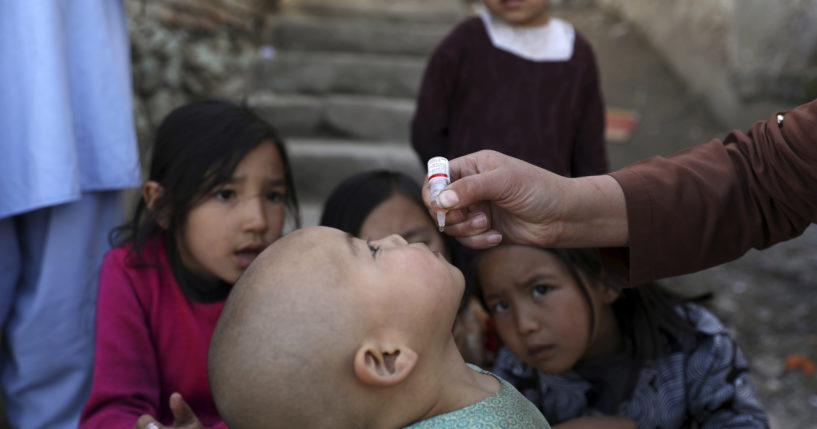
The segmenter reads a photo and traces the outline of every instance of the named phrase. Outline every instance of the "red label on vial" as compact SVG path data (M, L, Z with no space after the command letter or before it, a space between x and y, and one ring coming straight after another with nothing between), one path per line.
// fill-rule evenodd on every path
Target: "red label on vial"
M428 177L428 180L430 180L434 178L439 177L448 178L448 175L444 173L437 173Z

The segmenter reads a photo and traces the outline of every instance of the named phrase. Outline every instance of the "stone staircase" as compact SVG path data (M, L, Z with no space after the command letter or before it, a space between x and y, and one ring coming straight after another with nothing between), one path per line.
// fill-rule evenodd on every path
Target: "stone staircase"
M293 0L282 2L280 13L271 22L266 36L267 45L261 50L253 71L251 105L282 132L287 144L303 212L303 225L317 225L324 198L345 177L366 169L387 168L402 171L422 180L425 170L409 144L409 126L423 70L429 54L450 29L468 13L467 3L462 0Z

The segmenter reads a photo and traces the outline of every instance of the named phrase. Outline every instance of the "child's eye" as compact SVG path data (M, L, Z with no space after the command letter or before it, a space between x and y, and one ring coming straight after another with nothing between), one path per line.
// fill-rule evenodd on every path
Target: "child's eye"
M281 192L275 191L271 191L266 194L266 197L269 201L274 202L282 202L284 199L284 194Z
M230 199L234 198L236 194L233 190L226 189L222 189L215 192L214 195L217 199L224 201L230 200Z
M490 313L495 314L501 313L507 310L509 306L507 302L503 301L498 301L494 303L489 305L489 309Z
M377 255L376 254L380 249L380 248L374 245L373 245L368 241L367 240L367 245L370 251L373 258Z
M544 285L538 285L533 287L532 292L533 297L540 297L545 295L552 291L553 289L552 287Z

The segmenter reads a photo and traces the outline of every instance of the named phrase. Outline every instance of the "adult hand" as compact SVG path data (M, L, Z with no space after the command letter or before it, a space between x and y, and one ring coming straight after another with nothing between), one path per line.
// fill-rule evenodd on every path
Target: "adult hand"
M204 429L204 427L193 411L183 398L180 393L174 392L169 399L169 403L171 411L174 417L174 421L173 426L165 426L160 423L152 416L146 414L139 417L133 429Z
M445 231L467 246L475 248L488 248L503 241L549 247L618 246L625 245L627 238L626 209L623 192L615 179L606 175L571 179L560 176L520 160L495 151L485 150L451 160L449 164L452 183L442 191L435 202L427 203L431 212L441 209L447 211ZM426 180L423 189L424 201L429 201L429 188Z

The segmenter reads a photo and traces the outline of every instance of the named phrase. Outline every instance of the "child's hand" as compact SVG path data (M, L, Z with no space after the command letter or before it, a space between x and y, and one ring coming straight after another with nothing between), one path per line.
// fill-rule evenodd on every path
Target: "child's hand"
M189 405L184 400L181 394L174 392L169 399L170 407L174 417L174 423L172 427L168 427L161 424L152 416L146 414L139 417L133 429L205 429Z
M591 429L595 428L604 429L636 429L637 427L634 421L626 417L614 416L605 416L603 417L583 417L567 421L553 427L553 429Z
M491 364L491 357L486 347L486 321L488 315L479 303L477 299L472 297L468 300L468 304L457 316L452 333L455 339L456 344L466 362L474 364L483 368L488 368Z

